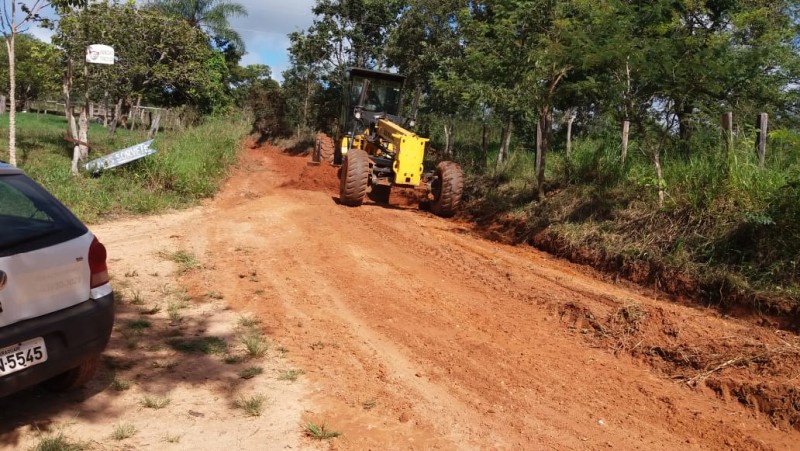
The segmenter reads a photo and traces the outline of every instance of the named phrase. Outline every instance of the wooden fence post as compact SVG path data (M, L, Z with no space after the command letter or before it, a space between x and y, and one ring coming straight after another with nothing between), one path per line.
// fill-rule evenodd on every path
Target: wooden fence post
M757 126L759 130L758 134L757 145L757 151L759 159L759 168L765 168L766 150L767 143L768 123L768 113L761 113L758 117L758 122Z
M732 149L733 141L733 112L727 112L722 115L722 120L723 136L725 143L726 149L726 153L730 153Z

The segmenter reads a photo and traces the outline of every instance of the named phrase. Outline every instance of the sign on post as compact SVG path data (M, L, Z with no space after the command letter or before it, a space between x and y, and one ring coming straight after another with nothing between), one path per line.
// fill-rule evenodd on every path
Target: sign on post
M114 65L114 50L111 46L100 44L95 44L87 46L86 57L86 61L90 63L110 65Z
M85 169L93 173L97 173L103 170L119 166L155 153L157 151L149 146L154 140L148 140L148 141L120 150L91 161L85 164Z

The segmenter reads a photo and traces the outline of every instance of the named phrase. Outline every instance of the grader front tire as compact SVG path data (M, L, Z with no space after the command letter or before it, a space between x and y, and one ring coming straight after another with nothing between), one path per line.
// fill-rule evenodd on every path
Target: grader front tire
M367 192L370 172L370 161L366 151L359 149L351 149L344 157L343 164L341 168L340 189L340 201L343 205L350 206L358 206L362 204Z
M435 214L441 217L452 217L456 213L461 201L464 183L462 170L455 162L445 161L438 164L436 168L434 180L431 187L433 198L431 205L431 211Z

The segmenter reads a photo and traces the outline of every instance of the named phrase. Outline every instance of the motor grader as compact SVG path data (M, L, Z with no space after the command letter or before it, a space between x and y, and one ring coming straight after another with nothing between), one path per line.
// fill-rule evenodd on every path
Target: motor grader
M434 214L444 217L454 216L460 204L463 190L463 176L461 168L453 161L441 161L433 170L425 171L424 164L425 149L429 139L419 136L408 129L415 127L416 105L419 95L415 99L411 117L399 116L405 77L401 75L358 68L349 68L346 73L346 85L344 89L339 131L335 135L335 140L323 133L317 133L313 156L314 162L327 161L340 166L340 203L347 206L360 206L368 194L382 202L387 202L392 186L413 187L426 186L431 209Z

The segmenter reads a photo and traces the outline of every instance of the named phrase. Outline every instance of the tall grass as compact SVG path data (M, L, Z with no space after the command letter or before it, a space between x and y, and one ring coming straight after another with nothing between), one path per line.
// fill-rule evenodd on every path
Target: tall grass
M602 127L576 136L571 154L568 158L557 141L548 156L546 172L548 195L541 203L528 194L533 190L534 171L533 152L533 144L520 143L507 163L500 165L489 164L470 176L473 183L468 188L471 212L484 219L489 211L499 214L510 212L527 219L528 227L535 233L545 227L576 246L599 250L610 259L645 259L667 270L687 270L708 286L719 286L719 280L737 280L736 289L779 294L800 300L800 182L800 133L781 129L771 133L765 168L759 167L753 131L741 132L731 149L726 149L715 127L697 128L690 142L680 142L672 135L659 144L639 141L633 134L626 163L620 161L619 132ZM654 145L659 145L666 197L663 207L658 204L658 184L653 159Z
M26 113L17 115L17 135L18 165L63 202L85 222L92 223L111 217L130 214L147 214L194 205L200 199L213 195L230 167L235 161L239 143L248 131L248 118L212 118L196 128L159 135L152 146L158 153L124 166L104 171L96 176L84 172L77 176L70 174L72 146L63 139L66 122L64 117ZM89 142L109 150L117 150L146 140L146 134L119 128L114 136L110 136L104 127L93 123L89 132ZM8 116L3 114L0 118L0 135L8 136ZM7 161L7 140L0 140L0 159ZM92 150L89 159L101 156L102 151Z

